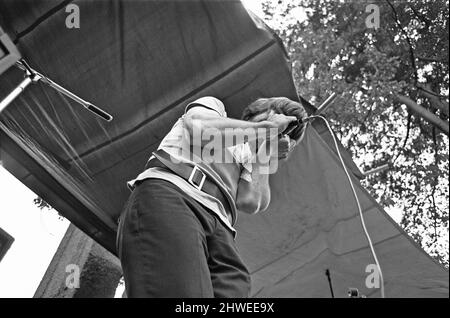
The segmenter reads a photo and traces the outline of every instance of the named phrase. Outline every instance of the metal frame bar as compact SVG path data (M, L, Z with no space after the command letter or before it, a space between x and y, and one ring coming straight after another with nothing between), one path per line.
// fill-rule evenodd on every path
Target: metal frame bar
M5 54L2 56L0 56L0 75L15 64L15 63L21 59L21 55L9 37L6 33L5 34L3 30L0 26L0 49Z
M39 81L45 84L81 105L88 110L96 115L109 122L113 119L113 116L100 108L87 101L86 101L70 91L59 85L47 77L38 72L30 67L24 59L20 59L14 63L17 67L25 72L25 79L5 98L0 102L0 113L16 98L32 83L35 83ZM3 58L2 63L3 65Z

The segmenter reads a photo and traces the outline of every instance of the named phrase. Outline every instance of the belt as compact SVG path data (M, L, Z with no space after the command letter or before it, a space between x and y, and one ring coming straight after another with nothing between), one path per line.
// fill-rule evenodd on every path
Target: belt
M160 149L153 153L155 157L148 161L144 169L155 167L167 169L186 180L190 184L197 189L214 197L220 201L225 209L232 217L234 220L234 215L230 207L229 201L222 191L216 184L214 180L195 165L193 166L187 163L181 162L174 163L171 157L166 151Z

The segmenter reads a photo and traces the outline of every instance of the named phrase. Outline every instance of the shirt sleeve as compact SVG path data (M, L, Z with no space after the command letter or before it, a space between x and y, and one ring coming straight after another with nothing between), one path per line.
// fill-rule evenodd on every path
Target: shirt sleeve
M215 111L222 117L227 117L227 114L225 110L225 107L222 101L214 97L210 96L206 96L201 98L200 98L188 104L185 108L185 113L191 108L197 106L201 106Z
M243 169L241 172L240 178L250 183L252 182L252 164L250 163L246 163L248 164L243 164Z
M248 143L243 143L245 144L239 144L228 148L231 152L236 162L240 163L242 167L240 178L243 179L248 182L252 182L252 164L253 156L252 152Z

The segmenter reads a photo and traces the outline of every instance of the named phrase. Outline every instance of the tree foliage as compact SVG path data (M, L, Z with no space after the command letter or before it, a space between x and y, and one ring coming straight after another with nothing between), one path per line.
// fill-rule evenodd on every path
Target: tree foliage
M330 0L307 0L303 1L266 1L263 5L266 20L283 41L291 57L294 77L300 95L317 105L334 91L341 97L325 112L335 131L361 169L365 171L389 163L389 169L367 177L363 183L375 198L388 210L401 209L403 213L400 225L430 254L448 267L448 224L449 192L448 91L449 79L448 48L449 38L447 1L374 1L380 13L380 23L378 28L368 28L367 22L372 12L365 12L369 3L364 1L345 2Z
M33 201L36 206L41 210L45 209L49 210L53 209L47 202L40 197L36 197Z
M34 200L33 198L33 202L36 206L38 208L42 211L43 210L53 211L54 209L50 204L45 201L45 200L38 196ZM60 213L56 211L58 216L58 219L62 221L63 219L64 221L64 216L60 214Z

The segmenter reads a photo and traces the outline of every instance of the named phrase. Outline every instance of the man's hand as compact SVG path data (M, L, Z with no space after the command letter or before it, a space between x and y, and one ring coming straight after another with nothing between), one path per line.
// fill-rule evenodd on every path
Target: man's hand
M278 130L273 132L270 128L267 135L268 139L278 138L278 135L284 131L285 131L289 124L290 123L297 120L298 119L294 116L288 116L281 114L276 114L274 113L270 114L265 122L267 122L271 128L275 128Z
M276 113L269 115L268 119L267 120L273 123L277 126L279 134L280 133L282 133L288 127L289 123L290 123L297 120L298 119L294 116L288 116L281 114L274 114Z
M278 141L278 153L273 155L278 157L278 159L282 160L286 160L289 158L290 154L295 147L296 146L296 142L293 138L292 140L288 135L283 135Z

